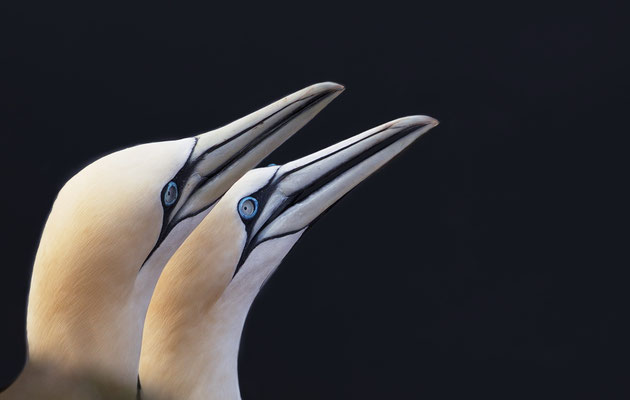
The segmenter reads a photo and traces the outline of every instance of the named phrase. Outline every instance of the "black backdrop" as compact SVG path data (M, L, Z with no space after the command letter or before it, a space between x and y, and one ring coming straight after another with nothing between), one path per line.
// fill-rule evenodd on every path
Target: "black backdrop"
M277 6L236 4L232 7L203 1L196 5L126 5L122 7L51 2L0 5L0 121L3 186L1 193L2 227L0 386L9 384L23 366L25 308L31 265L45 218L60 186L83 166L102 155L134 144L189 136L222 125L308 84L329 79L346 85L347 91L268 160L280 164L405 114L428 114L442 123L391 164L352 192L305 235L258 297L247 322L239 361L243 399L344 399L497 397L508 398L608 397L628 392L625 337L627 264L611 256L613 247L626 242L611 231L623 226L618 213L610 220L607 213L621 201L616 192L628 182L613 176L620 168L624 148L614 144L614 138L627 134L628 44L622 32L627 20L619 6L599 6L422 2L412 6L385 1L376 6L310 3Z

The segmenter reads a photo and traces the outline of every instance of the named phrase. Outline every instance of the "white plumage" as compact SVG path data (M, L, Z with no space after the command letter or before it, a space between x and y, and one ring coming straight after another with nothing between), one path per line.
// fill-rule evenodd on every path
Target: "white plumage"
M240 399L237 369L238 350L243 327L248 311L260 288L304 232L321 214L355 186L390 160L424 133L438 124L431 117L417 116L399 119L362 133L323 150L284 165L252 170L234 184L170 260L158 282L146 320L140 366L143 399L230 400Z
M154 287L165 264L216 202L234 182L309 121L342 91L343 87L333 83L321 83L299 91L224 127L192 138L137 146L105 156L83 169L61 189L46 223L36 257L29 296L27 321L28 359L24 372L13 386L2 394L2 398L93 398L101 386L121 388L116 396L135 395L135 391L144 319Z

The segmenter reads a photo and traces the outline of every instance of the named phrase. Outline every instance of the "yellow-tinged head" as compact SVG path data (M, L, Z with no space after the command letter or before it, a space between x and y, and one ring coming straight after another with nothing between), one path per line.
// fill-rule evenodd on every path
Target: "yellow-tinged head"
M89 165L67 182L58 195L44 229L34 266L28 305L27 328L30 359L57 363L60 368L85 368L103 372L135 384L144 317L156 282L166 262L230 186L240 177L303 126L343 90L342 86L332 83L321 83L303 89L224 127L192 138L136 146L106 156Z
M188 238L168 263L157 285L146 320L140 367L140 377L143 388L151 398L222 399L240 399L237 375L237 359L241 333L247 313L260 288L303 234L320 216L353 188L389 161L426 132L437 125L437 120L424 116L415 116L395 120L350 138L318 152L280 166L272 166L251 170L235 183Z

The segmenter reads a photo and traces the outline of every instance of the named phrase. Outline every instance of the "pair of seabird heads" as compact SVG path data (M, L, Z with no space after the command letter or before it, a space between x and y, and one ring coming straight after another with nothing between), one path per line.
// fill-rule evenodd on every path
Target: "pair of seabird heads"
M435 119L421 115L394 120L287 164L250 170L303 126L345 89L336 83L320 83L301 90L217 130L186 139L140 145L105 156L84 168L62 187L46 223L34 265L27 312L28 363L22 376L5 394L18 398L33 398L70 389L77 381L60 389L61 374L99 376L124 388L135 387L139 373L143 398L206 399L238 399L237 355L244 321L257 292L308 227L333 204L437 123Z

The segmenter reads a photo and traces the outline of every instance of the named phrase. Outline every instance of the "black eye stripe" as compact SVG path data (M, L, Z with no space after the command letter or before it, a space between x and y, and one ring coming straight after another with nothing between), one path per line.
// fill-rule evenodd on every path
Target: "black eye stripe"
M192 160L193 154L198 142L198 138L194 138L194 141L187 159L185 163L166 186L162 190L161 197L161 201L163 208L163 220L160 234L156 243L147 256L140 269L140 271L146 262L159 247L170 232L171 228L174 225L168 223L175 205L179 199L179 188L184 188L186 183L195 164ZM171 183L175 184L177 191L177 196L174 202L169 205L165 202L165 198L168 188Z

